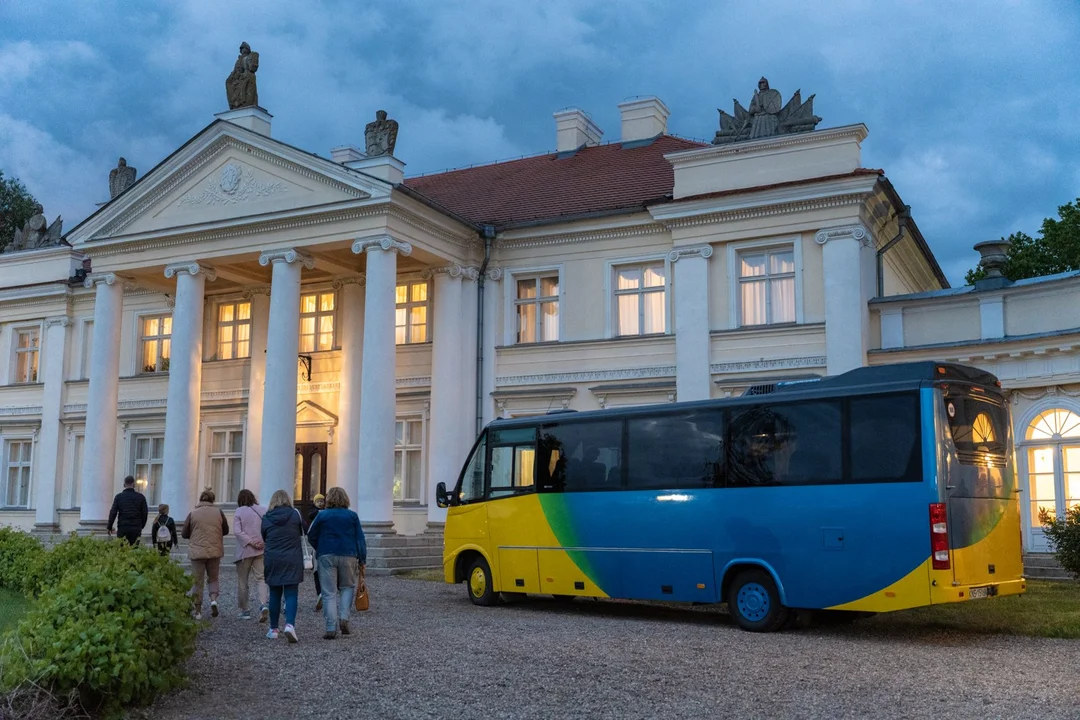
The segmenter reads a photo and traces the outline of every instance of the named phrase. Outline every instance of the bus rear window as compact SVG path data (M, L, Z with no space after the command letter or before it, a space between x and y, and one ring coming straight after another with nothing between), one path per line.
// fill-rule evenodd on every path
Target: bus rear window
M1008 411L999 401L989 396L983 397L968 391L951 392L947 391L944 399L945 412L953 442L961 459L972 459L987 455L1004 457L1007 451L1008 426Z

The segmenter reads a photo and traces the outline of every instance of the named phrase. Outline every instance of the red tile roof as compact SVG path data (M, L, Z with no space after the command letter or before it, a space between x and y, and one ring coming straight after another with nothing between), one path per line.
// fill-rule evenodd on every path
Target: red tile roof
M466 220L478 224L489 224L501 227L526 222L585 215L623 209L638 208L671 195L674 181L673 167L663 156L667 153L708 146L701 143L664 134L649 144L623 148L621 143L583 148L570 157L561 158L556 153L406 179L404 185Z

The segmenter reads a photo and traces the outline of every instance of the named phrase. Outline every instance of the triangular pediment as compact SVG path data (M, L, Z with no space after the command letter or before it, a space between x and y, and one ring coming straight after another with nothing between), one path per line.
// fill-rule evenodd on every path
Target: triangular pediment
M316 403L309 401L303 401L297 404L297 412L296 423L297 427L328 426L336 426L338 421L338 417Z
M243 223L285 213L299 213L344 203L376 200L389 195L389 187L370 177L224 121L214 123L68 235L73 245L100 240L172 231L194 232L201 226L219 226L223 223Z

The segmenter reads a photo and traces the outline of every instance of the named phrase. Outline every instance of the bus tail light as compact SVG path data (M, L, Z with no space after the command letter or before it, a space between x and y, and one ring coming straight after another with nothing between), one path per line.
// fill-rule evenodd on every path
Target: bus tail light
M948 570L951 566L950 562L946 507L945 503L933 503L929 505L931 537L932 567L936 570Z

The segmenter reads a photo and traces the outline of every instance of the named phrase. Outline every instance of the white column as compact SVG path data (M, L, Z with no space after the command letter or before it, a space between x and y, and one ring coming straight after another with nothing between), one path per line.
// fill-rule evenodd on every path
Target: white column
M486 275L483 301L484 305L482 397L482 424L486 426L495 418L493 394L495 390L497 365L496 346L501 325L498 312L501 304L502 268L489 266Z
M363 365L363 337L365 294L364 287L365 277L343 278L334 281L334 287L340 290L339 334L342 357L340 376L339 407L338 417L335 480L336 485L345 488L351 497L355 494L360 465L359 444L360 440L361 372Z
M815 241L823 247L824 288L825 298L827 374L836 375L865 365L869 315L868 305L872 283L868 278L863 256L868 256L866 262L872 265L873 255L868 231L861 224L822 229L815 236Z
M477 308L478 298L477 293L479 274L478 267L465 267L463 271L461 286L460 342L461 360L461 411L458 444L458 457L462 463L477 434L477 393L478 389L477 366Z
M674 320L676 359L676 382L677 400L682 401L706 400L711 397L708 259L714 253L711 244L697 247L680 247L669 252L668 259L674 267Z
M260 496L261 488L261 457L263 406L265 387L266 355L269 318L270 287L255 287L245 291L243 296L251 302L251 335L247 414L244 444L244 487L253 492L262 504L266 504L270 498Z
M462 317L462 269L458 264L432 270L435 276L433 301L434 313L432 326L433 342L431 369L431 418L428 451L428 479L427 498L429 523L445 523L446 512L435 503L435 490L438 482L443 481L450 485L460 469L459 452L462 439L463 401L468 402L472 398L463 398L462 344L465 335L463 325L468 319Z
M172 321L171 348L166 410L161 501L170 506L170 514L181 519L186 517L197 498L199 483L198 453L200 416L204 293L206 281L216 279L214 268L192 261L167 265L163 273L167 279L176 278L176 290ZM235 502L235 498L222 498L218 502Z
M56 512L58 496L57 480L61 448L60 415L63 402L64 376L64 364L67 328L71 323L71 319L67 315L45 318L45 335L42 347L44 384L40 433L36 444L37 460L34 468L35 504L35 530L46 533L58 532L59 528Z
M367 258L361 384L359 456L364 461L358 475L356 509L366 527L376 534L393 532L393 489L396 401L396 362L395 329L397 253L407 256L413 251L411 245L387 236L358 239L351 246L355 254L366 253Z
M274 491L283 490L292 493L294 478L294 460L295 454L301 272L301 267L314 268L314 260L300 249L263 252L258 260L262 266L272 265L272 277L265 371L265 386L270 391L264 393L261 434L260 489L264 497L260 499L267 503Z
M124 278L112 273L90 274L84 281L85 287L96 287L92 349L90 363L86 418L86 429L81 476L81 504L80 523L86 531L103 531L112 502L113 475L115 468L119 376L119 356L123 301Z

